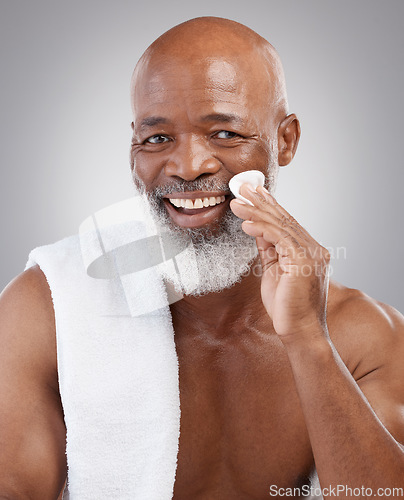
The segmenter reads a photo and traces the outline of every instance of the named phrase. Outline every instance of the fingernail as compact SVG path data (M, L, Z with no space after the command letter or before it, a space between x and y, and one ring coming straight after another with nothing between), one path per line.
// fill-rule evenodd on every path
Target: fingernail
M275 200L273 196L268 190L268 189L262 186L261 187L261 188L266 194L269 199L269 200L273 205L275 202Z
M245 183L245 186L246 190L254 194L256 194L256 189L254 188L253 187L250 183Z

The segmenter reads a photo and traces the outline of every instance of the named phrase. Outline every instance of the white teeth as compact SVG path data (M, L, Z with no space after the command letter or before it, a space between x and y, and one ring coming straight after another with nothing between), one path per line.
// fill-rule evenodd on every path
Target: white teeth
M195 199L194 203L193 208L203 208L203 204L202 199L198 198L199 199Z
M195 209L211 206L214 206L221 203L225 201L225 195L216 197L212 197L196 198L195 200L189 199L169 199L172 205L178 208Z

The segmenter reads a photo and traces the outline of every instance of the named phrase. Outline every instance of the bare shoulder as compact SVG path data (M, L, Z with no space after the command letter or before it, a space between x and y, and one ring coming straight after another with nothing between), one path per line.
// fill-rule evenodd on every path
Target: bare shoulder
M10 312L23 306L24 310L33 312L34 308L38 313L42 313L52 320L53 316L53 309L51 293L45 276L37 264L22 273L9 283L0 295L0 305L3 309L8 308Z
M12 498L53 499L58 497L66 476L65 439L65 428L58 386L56 344L54 313L50 290L45 277L38 267L33 267L20 275L7 286L0 296L0 364L2 368L0 374L0 497Z
M365 375L366 370L378 368L383 364L394 364L394 359L404 359L404 316L393 307L376 300L359 290L347 288L333 281L330 288L328 315L328 324L331 338L345 363L357 379Z
M8 356L14 356L17 349L20 359L26 353L31 360L30 366L36 359L38 369L49 369L52 364L56 370L56 345L54 312L50 290L44 275L38 266L34 266L16 277L4 290L0 296L0 334L2 346L7 346Z

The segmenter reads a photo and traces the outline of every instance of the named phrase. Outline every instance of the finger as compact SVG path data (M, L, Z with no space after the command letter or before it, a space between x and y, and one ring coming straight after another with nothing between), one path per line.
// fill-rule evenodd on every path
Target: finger
M295 233L308 242L312 243L315 241L308 232L294 219L292 215L287 212L264 187L258 186L256 191L251 185L246 183L241 186L240 193L251 201L255 207L260 209L265 212L270 213L279 220L279 224L283 227L289 226Z
M260 207L256 206L252 206L247 204L241 200L237 199L233 199L230 203L230 207L235 215L240 218L247 220L266 220L275 224L280 222L280 219L276 215L276 214L266 209L264 204L260 205Z
M266 234L262 231L264 239L274 244L278 253L282 256L282 262L285 264L300 261L303 259L317 260L320 258L329 259L328 251L319 245L305 229L296 222L290 214L277 203L270 200L271 194L265 199L265 191L260 188L257 189L261 192L256 196L251 195L250 200L254 201L254 206L250 206L245 204L236 202L232 208L233 212L239 217L246 219L242 226L246 233L256 237L260 232L260 226L257 226L259 222L270 225L276 226L278 230L277 234L284 235L283 240L276 243ZM257 225L255 230L250 227L246 226L248 220Z
M308 232L302 225L298 223L294 217L281 205L277 201L274 196L269 193L265 188L259 186L257 189L258 194L265 200L270 204L271 204L281 220L284 219L288 220L293 226L296 226L301 233L312 240L312 236Z
M284 229L276 225L267 222L246 220L242 224L242 228L246 233L256 238L263 238L268 243L273 245L280 256L294 258L301 247L300 243L298 242L296 238Z
M268 202L260 202L259 206L251 206L239 200L232 200L230 206L233 212L236 216L246 220L255 221L253 222L264 221L273 224L279 227L280 229L288 231L298 240L301 245L307 244L308 240L307 236L303 234L298 223L284 217L281 218L273 211L268 210Z

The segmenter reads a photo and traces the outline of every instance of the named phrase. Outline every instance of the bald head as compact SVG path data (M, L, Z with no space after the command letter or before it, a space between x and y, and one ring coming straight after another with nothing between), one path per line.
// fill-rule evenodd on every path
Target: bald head
M132 104L134 103L138 86L149 85L151 90L161 83L156 78L157 73L165 72L170 68L186 68L195 72L203 73L208 70L223 74L223 78L227 78L231 86L232 76L236 72L260 94L263 100L262 104L268 107L268 111L282 119L287 113L287 99L284 75L280 58L272 45L251 29L237 22L217 17L200 17L183 23L174 27L162 35L150 45L140 59L133 74L131 85ZM136 105L132 111L136 112Z

